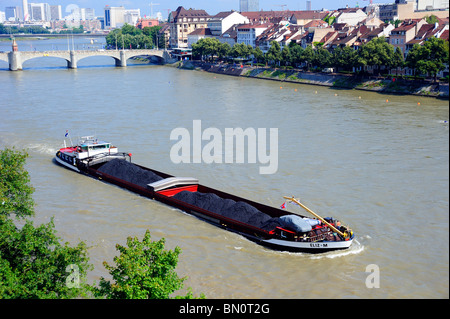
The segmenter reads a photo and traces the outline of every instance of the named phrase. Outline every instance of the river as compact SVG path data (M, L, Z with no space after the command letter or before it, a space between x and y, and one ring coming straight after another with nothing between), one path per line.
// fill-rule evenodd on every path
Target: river
M78 69L68 69L63 59L43 57L24 62L24 71L10 72L6 63L0 60L0 147L28 148L30 156L26 165L35 188L36 224L47 222L53 217L60 240L75 244L82 240L88 244L91 261L95 268L89 275L90 283L109 276L102 263L112 263L116 244L125 244L128 236L142 238L147 228L155 240L165 237L167 249L179 246L182 250L177 269L179 275L188 277L184 286L192 287L194 294L202 293L211 298L449 298L449 105L447 101L422 97L393 95L293 84L234 77L177 69L166 66L128 63L126 68L115 67L111 57L93 57L78 61ZM132 152L134 162L174 175L197 177L203 184L277 207L284 203L282 196L293 195L322 216L333 216L352 226L357 240L349 250L315 255L273 251L179 211L111 185L77 174L54 164L51 159L62 144L67 129L74 141L78 136L95 135L118 146L120 151ZM223 132L228 128L278 128L278 166L275 174L259 174L260 163L174 163L170 157L170 150L176 141L170 140L171 131L178 127L193 131L193 120L201 120L202 128L216 128ZM73 40L63 39L19 41L19 50L65 48ZM91 45L90 39L74 39L73 46ZM379 274L379 288L371 288L369 279ZM10 42L0 42L0 51L10 51ZM298 207L289 205L287 209L304 214ZM379 273L372 272L374 264Z

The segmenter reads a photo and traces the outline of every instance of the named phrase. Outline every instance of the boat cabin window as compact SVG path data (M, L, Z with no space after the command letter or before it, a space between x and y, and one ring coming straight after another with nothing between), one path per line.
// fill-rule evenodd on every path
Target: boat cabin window
M106 144L102 144L104 145L97 145L93 146L94 151L95 150L108 148L108 145Z
M89 150L95 150L108 149L110 146L110 144L98 144L100 145L89 146Z

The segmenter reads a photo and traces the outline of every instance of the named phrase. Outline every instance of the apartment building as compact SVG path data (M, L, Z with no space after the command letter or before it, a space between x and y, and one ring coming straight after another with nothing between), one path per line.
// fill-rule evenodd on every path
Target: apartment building
M211 16L204 10L189 9L189 10L184 9L181 5L174 11L169 14L168 21L170 28L170 48L188 48L188 34L189 34L197 29L204 28L208 27L207 23Z

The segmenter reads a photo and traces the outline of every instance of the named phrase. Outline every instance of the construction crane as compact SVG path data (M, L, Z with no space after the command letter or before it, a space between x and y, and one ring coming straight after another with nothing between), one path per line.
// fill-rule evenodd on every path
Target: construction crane
M285 10L284 8L288 5L283 4L285 5L275 5L273 6L278 6L282 7L282 11L286 11Z
M153 18L153 6L160 5L159 3L152 3L152 1L149 5L151 8L151 18Z

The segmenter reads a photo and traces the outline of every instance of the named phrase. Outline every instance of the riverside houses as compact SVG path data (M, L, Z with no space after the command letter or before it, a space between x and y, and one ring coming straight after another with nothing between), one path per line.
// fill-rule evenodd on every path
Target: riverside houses
M204 10L199 10L191 9L187 10L180 6L175 10L171 12L168 19L170 27L170 48L188 48L188 34L189 34L197 29L203 28L207 28L207 22L210 18L210 15Z

